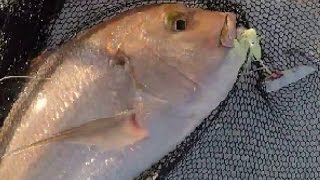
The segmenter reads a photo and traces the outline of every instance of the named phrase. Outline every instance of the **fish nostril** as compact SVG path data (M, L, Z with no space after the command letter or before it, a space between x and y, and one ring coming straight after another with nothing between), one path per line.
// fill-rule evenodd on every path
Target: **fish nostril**
M123 67L125 66L127 62L126 58L121 56L118 56L110 60L110 64L112 67L116 66Z
M119 67L126 68L126 65L127 67L130 63L129 64L129 59L127 55L119 49L118 50L114 56L110 59L109 64L110 65L113 67L117 66Z
M126 64L126 60L124 58L120 58L115 61L115 65L122 66L124 66Z

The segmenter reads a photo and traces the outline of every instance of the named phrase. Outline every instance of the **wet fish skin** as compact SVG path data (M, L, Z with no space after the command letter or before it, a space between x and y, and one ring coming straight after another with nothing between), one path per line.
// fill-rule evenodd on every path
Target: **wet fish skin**
M131 87L132 82L130 76L120 67L111 68L108 63L113 57L96 48L84 43L57 52L48 57L48 61L63 61L56 67L56 71L51 75L50 80L44 82L43 86L36 90L36 95L21 117L21 125L14 133L11 142L7 148L7 152L11 152L15 150L41 140L52 137L62 131L71 127L76 127L89 122L93 119L111 117L131 107L133 89ZM1 160L0 169L0 174L11 179L42 179L35 174L41 174L41 166L38 172L36 167L31 173L28 169L34 164L41 164L40 159L48 157L52 163L56 158L51 159L50 154L46 155L46 149L51 149L49 145L32 148L15 155L7 157ZM19 172L13 170L16 166L21 167ZM36 83L31 80L30 84ZM70 151L73 152L78 150L76 149ZM54 58L59 56L59 60ZM63 164L68 165L64 162L59 165ZM26 88L30 88L27 84Z
M241 51L228 47L224 47L221 43L221 31L226 28L225 37L235 37L236 30L235 15L231 13L210 12L197 9L186 8L182 5L163 5L138 9L128 12L89 31L45 58L46 63L39 68L41 72L48 62L57 61L57 65L51 68L55 69L50 76L50 81L46 81L33 91L35 95L29 98L30 104L24 106L25 110L21 115L9 114L9 117L19 117L19 125L14 132L7 147L8 152L24 146L53 136L66 129L88 123L94 119L112 117L126 109L133 109L136 115L136 119L148 130L148 138L140 142L134 142L120 151L102 150L86 143L74 144L59 142L29 149L13 156L8 156L1 161L0 168L0 176L9 179L99 179L131 179L171 150L180 142L225 98L235 82L240 67L245 59ZM173 10L188 14L190 24L184 32L172 32L164 28L164 17ZM120 66L110 66L110 62L120 49L127 58L132 71ZM30 89L36 82L32 80L26 87ZM21 167L17 172L14 167ZM142 88L137 88L138 82Z

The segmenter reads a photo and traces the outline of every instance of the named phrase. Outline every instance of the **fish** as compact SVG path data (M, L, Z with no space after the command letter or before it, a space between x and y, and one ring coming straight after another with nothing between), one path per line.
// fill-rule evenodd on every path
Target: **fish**
M130 10L97 25L79 34L75 38L53 50L45 51L33 60L36 64L34 71L29 72L31 77L7 116L0 134L0 175L3 180L81 179L94 179L123 180L132 179L172 150L201 123L204 118L226 98L236 82L240 69L247 59L248 46L241 46L241 35L237 37L236 16L233 12L220 12L188 7L182 4L163 4L144 6Z

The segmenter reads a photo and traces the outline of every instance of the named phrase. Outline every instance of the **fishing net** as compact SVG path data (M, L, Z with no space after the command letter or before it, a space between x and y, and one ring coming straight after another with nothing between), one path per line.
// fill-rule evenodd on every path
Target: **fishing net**
M214 110L209 117L204 120L199 127L170 153L135 179L151 179L156 177L162 179L320 179L320 124L318 120L320 116L320 91L319 87L320 77L319 71L320 37L320 2L316 0L245 0L225 0L209 1L201 0L187 1L178 1L193 6L222 11L232 11L237 13L239 24L256 28L263 37L262 44L264 52L263 61L273 70L284 70L300 65L308 65L314 67L317 71L296 82L275 92L267 93L263 83L263 77L258 71L250 74L240 76L233 89L219 107ZM0 72L1 77L9 75L23 75L30 65L30 60L43 50L53 48L73 37L80 31L129 9L148 4L174 2L169 0L148 1L124 0L103 0L81 1L76 0L56 1L11 1L0 1ZM25 80L7 80L0 83L0 118L4 120Z

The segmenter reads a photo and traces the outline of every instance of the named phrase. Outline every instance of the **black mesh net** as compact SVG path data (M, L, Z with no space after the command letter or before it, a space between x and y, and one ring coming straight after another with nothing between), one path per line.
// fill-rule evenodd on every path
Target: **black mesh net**
M320 73L316 72L278 91L270 93L266 92L262 82L263 78L258 72L239 77L237 82L225 101L216 109L210 115L203 123L174 150L135 179L145 179L153 177L160 179L320 179L320 151L319 138L320 124L318 120L320 116L320 91L319 87ZM23 75L29 67L29 60L34 57L42 50L52 48L75 36L78 32L126 10L147 4L174 2L167 0L150 1L100 0L85 1L71 0L50 2L36 1L8 1L0 2L0 73L1 77L8 75ZM316 0L265 0L261 1L249 0L226 0L208 1L197 0L193 1L178 1L187 5L222 11L233 11L237 13L239 22L246 26L254 27L264 37L262 43L264 53L263 60L271 69L282 70L299 65L310 65L319 70L320 38L320 2ZM0 83L0 118L4 119L22 86L23 81L9 80Z

